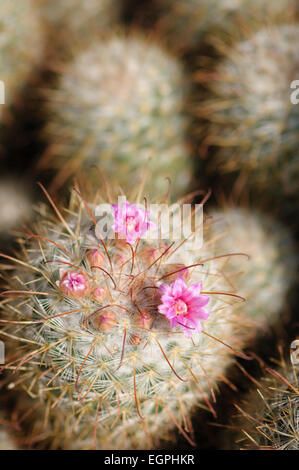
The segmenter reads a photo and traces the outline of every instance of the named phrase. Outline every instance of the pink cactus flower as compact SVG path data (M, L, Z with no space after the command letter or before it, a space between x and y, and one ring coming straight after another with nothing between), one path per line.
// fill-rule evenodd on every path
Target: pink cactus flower
M180 277L170 285L166 284L162 284L159 289L162 294L161 299L162 303L158 307L158 312L166 316L166 317L170 322L172 328L178 326L182 328L186 337L190 337L194 331L201 332L201 321L207 320L210 314L209 310L204 308L210 300L210 296L200 294L202 287L202 283L194 284L188 286L182 277Z
M153 224L153 223L149 221L149 212L142 209L136 204L131 204L127 201L121 205L111 204L114 211L114 221L113 230L121 236L120 238L124 238L131 245L135 243L137 239L142 237Z
M68 296L81 297L85 295L89 287L89 281L85 275L76 271L67 271L63 273L63 274L59 285L64 294Z

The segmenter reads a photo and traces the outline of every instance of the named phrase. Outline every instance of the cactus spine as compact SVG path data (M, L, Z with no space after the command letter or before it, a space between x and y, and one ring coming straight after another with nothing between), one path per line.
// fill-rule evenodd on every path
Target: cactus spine
M176 194L183 194L190 181L189 162L189 154L184 142L185 134L188 121L184 112L184 99L187 86L180 63L156 44L150 43L140 35L117 35L105 41L95 42L80 54L63 70L57 89L50 92L46 98L48 102L49 122L45 131L50 143L43 165L53 167L60 170L55 184L61 186L66 178L83 166L91 167L96 164L110 177L116 175L120 184L128 184L128 173L131 181L142 178L142 171L146 166L153 176L149 186L154 195L156 190L167 192L166 177L170 177ZM93 168L89 175L96 173Z
M239 435L235 437L238 448L249 449L299 450L299 417L298 413L299 405L299 367L290 364L277 371L270 369L261 382L261 387L251 392L240 407L238 407L237 426L239 429Z

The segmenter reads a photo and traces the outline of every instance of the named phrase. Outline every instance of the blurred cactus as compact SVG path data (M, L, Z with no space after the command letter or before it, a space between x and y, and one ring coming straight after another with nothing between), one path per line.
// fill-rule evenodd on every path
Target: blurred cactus
M32 0L20 0L16 1L8 0L1 0L0 7L0 80L3 82L5 90L5 106L0 105L0 122L3 123L4 117L4 110L15 102L17 95L25 86L34 67L39 61L42 51L42 34L41 29L40 20Z
M7 177L0 179L0 241L5 241L12 236L11 231L19 226L26 221L33 215L32 204L28 187L23 183L12 178Z
M217 238L217 253L230 252L232 246L235 251L248 255L248 261L242 264L241 270L239 258L232 257L227 260L226 273L229 277L232 289L246 298L246 304L242 307L247 317L253 320L258 326L269 326L277 321L279 316L287 305L288 294L297 281L298 258L296 254L295 242L287 229L273 218L257 211L238 208L229 208L224 211L214 210L209 214L213 217L212 232Z
M157 9L160 13L159 27L165 37L166 41L174 48L190 48L198 46L203 37L208 34L211 38L216 36L230 36L239 35L241 30L245 31L249 29L258 28L263 24L268 24L279 20L279 22L293 20L295 16L296 1L292 0L156 0Z
M73 40L75 36L84 40L84 36L89 33L90 29L94 28L100 32L103 28L110 27L112 23L118 19L120 15L121 5L121 0L90 0L83 2L80 0L35 0L40 8L42 16L47 24L53 31L62 30L69 35Z
M203 132L203 146L215 146L216 155L210 166L212 171L217 167L223 172L239 172L246 182L247 189L252 191L253 196L269 202L275 208L278 204L286 211L290 211L284 204L286 197L298 199L299 185L299 168L297 155L299 140L299 106L291 103L291 82L299 76L299 55L298 50L299 28L296 24L262 30L249 40L242 42L234 48L226 50L227 57L217 68L214 75L209 75L208 84L211 91L211 98L197 104L197 113L208 122Z
M201 249L191 243L195 234L175 241L167 231L167 224L161 223L159 237L156 231L160 221L159 211L153 212L148 202L149 214L145 207L129 203L107 204L107 200L118 202L111 188L95 195L88 205L75 191L68 209L60 212L48 196L57 216L57 220L43 209L34 232L28 234L32 241L17 259L1 255L14 261L14 276L3 276L7 282L6 291L2 293L5 326L0 334L17 340L18 348L14 347L14 354L20 354L20 359L6 366L20 372L11 376L10 388L27 389L31 397L40 399L48 434L60 448L93 448L95 437L100 448L155 448L165 440L170 439L176 427L192 445L192 429L190 414L195 407L211 410L217 385L224 377L226 369L255 328L239 310L240 300L235 292L231 293L231 282L225 275L225 265L234 251L233 241L229 251L215 257L219 234L205 241ZM174 204L170 226L177 220L182 208ZM96 215L98 205L105 202L105 219ZM185 213L182 223L186 234L190 217Z
M165 178L170 176L176 194L182 194L188 187L190 180L190 156L184 144L185 133L188 122L183 109L187 85L180 63L154 43L150 43L140 36L113 36L105 41L95 42L62 71L58 88L49 92L46 98L48 102L49 122L46 128L46 134L50 140L50 146L41 164L45 169L49 166L60 170L55 182L58 187L70 176L83 166L91 167L96 164L109 176L117 176L119 183L129 187L140 176L146 166L153 176L148 187L154 193L158 190L166 194L168 186ZM98 172L91 168L90 177Z
M235 443L238 448L248 449L299 450L299 366L289 365L278 371L267 368L268 373L261 382L261 386L249 394L242 405L237 407L238 411L237 420L232 424L239 429L239 435L235 437Z

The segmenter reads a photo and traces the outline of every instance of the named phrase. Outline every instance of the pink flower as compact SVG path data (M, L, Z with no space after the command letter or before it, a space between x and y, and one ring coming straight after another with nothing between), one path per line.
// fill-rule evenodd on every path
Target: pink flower
M59 284L61 289L65 295L70 296L80 297L84 296L89 287L89 283L87 277L83 274L76 271L67 271L63 273L62 278Z
M153 223L149 221L149 212L142 209L135 204L131 204L127 201L121 205L111 204L114 211L114 221L113 230L117 233L124 236L120 238L125 238L129 244L134 244L138 238L142 237L150 227Z
M182 277L180 277L170 285L166 284L162 284L159 289L162 294L161 298L162 302L158 307L158 311L165 316L170 321L171 327L180 326L184 331L185 337L190 337L193 331L201 332L201 321L205 320L209 317L210 313L205 307L210 299L208 295L201 295L202 283L194 284L188 286Z

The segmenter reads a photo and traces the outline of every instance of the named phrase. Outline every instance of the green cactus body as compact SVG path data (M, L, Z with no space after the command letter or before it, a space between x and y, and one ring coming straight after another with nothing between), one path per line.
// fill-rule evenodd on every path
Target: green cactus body
M90 0L83 2L80 0L35 0L40 8L42 16L50 29L57 34L57 30L73 40L84 40L90 33L90 29L101 31L110 27L113 23L117 21L120 15L120 8L121 0Z
M286 21L294 19L295 15L295 4L297 3L292 0L163 0L157 2L157 7L160 12L160 28L164 34L167 41L171 47L178 48L189 48L196 47L207 34L214 37L239 35L241 29L251 29L260 27L261 24L268 24L275 21Z
M59 186L82 165L91 168L90 177L97 173L92 166L97 165L110 177L117 175L119 183L126 186L143 177L145 167L149 170L153 176L148 186L154 195L156 190L167 192L168 184L165 178L170 176L176 195L184 193L190 181L189 160L189 153L184 143L185 133L188 121L183 110L186 82L179 62L154 43L148 43L143 37L135 35L112 37L108 40L94 43L63 70L57 90L50 91L46 97L48 103L49 121L45 131L51 145L41 165L54 167L60 171L55 183Z
M239 429L239 434L235 436L235 444L238 448L249 449L299 450L299 417L298 413L299 407L299 368L295 365L288 365L277 371L270 369L266 376L261 380L261 387L255 390L251 391L240 407L238 407L239 412L233 425Z
M31 0L20 0L16 1L6 0L1 0L0 9L0 80L4 84L5 94L5 106L1 102L0 109L0 122L3 123L4 117L4 109L14 103L17 95L23 88L26 84L34 66L38 63L41 56L42 48L42 35L39 17L35 8ZM2 97L2 87L1 89L1 99Z
M8 324L1 330L4 340L10 338L17 341L20 360L6 366L18 369L16 374L11 375L10 389L26 388L32 400L40 400L40 409L45 411L44 430L51 448L94 448L95 437L99 448L133 449L155 448L165 440L171 439L176 428L192 443L192 429L190 415L194 408L212 409L212 404L218 384L224 376L227 367L232 364L234 355L244 344L245 331L250 331L246 317L235 310L240 304L240 299L232 293L230 283L224 279L223 270L231 250L214 259L215 245L212 237L199 248L187 243L193 238L172 240L162 223L161 236L128 243L121 239L111 239L107 234L99 237L95 228L101 221L95 215L97 206L108 200L97 195L88 206L75 193L69 208L62 213L55 209L58 220L42 208L37 228L29 237L37 237L26 247L23 242L23 255L15 259L14 272L3 295L2 309ZM179 279L191 290L201 283L202 295L209 295L208 309L211 314L203 323L201 332L193 331L191 339L186 333L187 329L178 324L172 328L170 321L159 309L161 305L161 284L171 286ZM75 295L72 290L75 284L69 285L69 277L77 275L81 287ZM116 231L112 215L108 214L105 227ZM174 308L186 312L186 303L179 302ZM173 206L173 218L178 212L180 206ZM150 218L158 225L159 215ZM183 226L187 228L188 217L183 220Z
M297 199L299 188L298 144L299 140L299 106L291 103L291 82L299 76L299 54L297 46L299 38L299 28L296 24L278 27L262 30L248 40L226 51L227 57L217 68L214 75L215 79L210 81L211 98L199 104L197 110L207 123L205 142L209 145L215 146L215 158L211 164L212 170L216 166L223 172L238 172L246 181L247 187L254 197L262 198L274 206ZM282 210L289 211L285 204Z
M215 210L210 213L213 219L212 232L218 237L217 246L218 253L229 252L232 245L235 251L248 255L248 259L241 267L238 258L232 257L227 260L226 272L229 276L232 284L232 290L237 292L247 300L242 308L247 318L252 320L257 326L262 327L273 325L287 306L286 301L291 288L297 280L298 259L296 255L295 244L288 230L280 223L273 218L261 212L238 208L228 208L223 211Z

